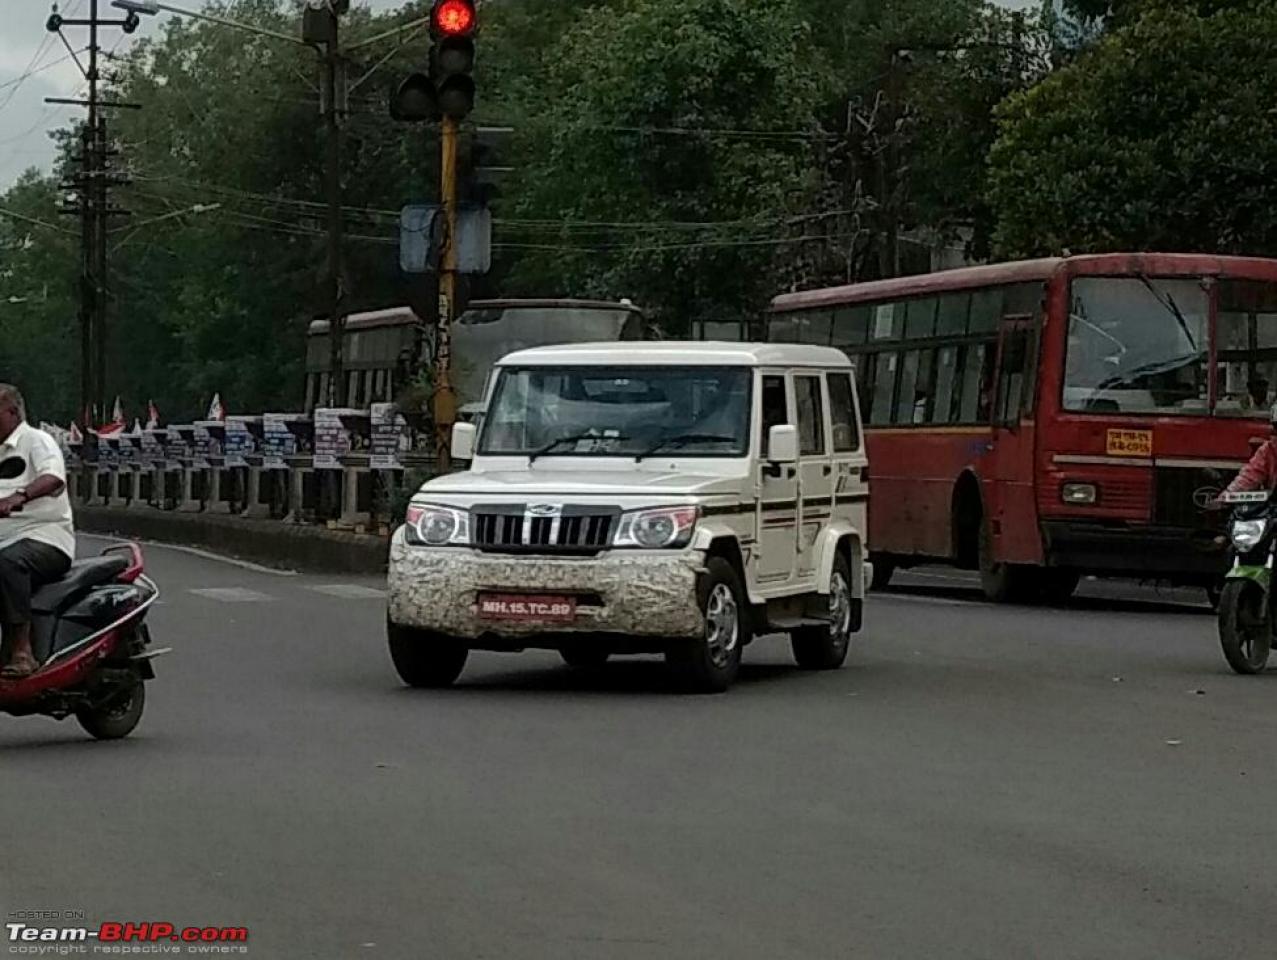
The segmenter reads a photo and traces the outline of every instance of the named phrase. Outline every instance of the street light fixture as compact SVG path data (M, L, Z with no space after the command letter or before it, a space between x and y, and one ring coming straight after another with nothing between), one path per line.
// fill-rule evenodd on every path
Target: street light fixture
M112 6L127 12L130 18L136 20L139 15L156 16L162 11L218 24L251 33L305 46L311 45L296 37L241 22L219 17L153 0L112 0Z

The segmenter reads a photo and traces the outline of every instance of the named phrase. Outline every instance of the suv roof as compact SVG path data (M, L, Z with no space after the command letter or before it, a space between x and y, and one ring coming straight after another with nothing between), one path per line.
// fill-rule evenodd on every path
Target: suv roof
M509 354L499 362L498 366L566 365L603 366L612 365L636 365L819 367L851 367L851 361L841 350L829 347L789 344L688 341L630 341L557 345L532 348Z

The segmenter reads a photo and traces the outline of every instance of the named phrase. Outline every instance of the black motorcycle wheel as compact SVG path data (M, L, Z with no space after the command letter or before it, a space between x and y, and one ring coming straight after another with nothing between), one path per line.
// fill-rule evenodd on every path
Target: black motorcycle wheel
M84 708L76 712L76 717L82 728L93 737L100 740L120 739L131 734L141 720L145 703L145 685L138 679L126 691L122 690L119 694L101 707Z
M1232 579L1226 582L1221 594L1218 611L1218 621L1221 646L1228 664L1237 674L1252 675L1262 672L1266 665L1271 647L1271 624L1264 591L1258 584L1246 579Z

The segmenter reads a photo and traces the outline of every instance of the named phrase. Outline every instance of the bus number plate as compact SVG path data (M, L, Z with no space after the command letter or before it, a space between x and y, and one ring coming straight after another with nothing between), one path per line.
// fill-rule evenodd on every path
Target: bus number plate
M1106 439L1106 453L1111 456L1151 457L1153 452L1153 438L1152 431L1138 430L1108 429Z

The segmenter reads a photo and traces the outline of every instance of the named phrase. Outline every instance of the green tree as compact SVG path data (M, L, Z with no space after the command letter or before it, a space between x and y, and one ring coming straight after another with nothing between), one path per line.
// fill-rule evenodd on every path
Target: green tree
M1271 213L1277 190L1273 157L1277 154L1277 125L1270 105L1277 101L1277 73L1268 54L1277 40L1277 8L1267 5L1251 10L1226 10L1205 18L1178 9L1148 12L1135 25L1114 31L1072 65L1008 101L1001 113L1001 134L991 154L991 199L997 215L996 245L1003 255L1022 256L1086 251L1163 249L1265 254L1277 253L1277 220Z
M738 320L756 311L775 288L769 269L777 242L786 240L785 219L799 208L809 188L813 118L821 66L812 52L808 30L789 0L692 0L676 5L654 0L635 0L621 7L587 9L549 54L542 83L525 91L524 110L529 119L523 138L522 173L509 206L528 246L511 279L517 289L613 297L629 296L653 310L671 331L685 331L690 320Z
M0 381L17 384L24 393L32 418L68 422L74 414L79 392L79 362L76 296L78 265L74 219L60 216L57 179L29 171L0 197Z
M996 134L992 110L1005 96L1035 81L1049 67L1050 39L1045 15L1014 14L977 0L854 0L850 3L806 0L804 10L822 28L815 34L831 65L825 76L820 116L827 135L818 166L820 185L813 208L824 213L828 244L806 248L802 260L791 265L790 285L807 286L895 275L929 267L929 253L904 242L909 234L943 240L969 240L975 253L987 251L991 220L984 198L985 159Z

